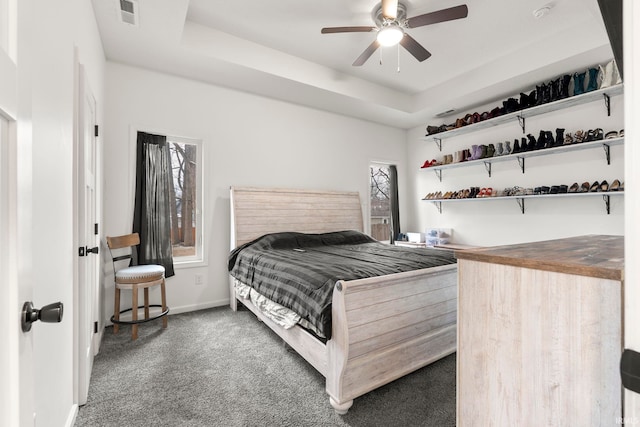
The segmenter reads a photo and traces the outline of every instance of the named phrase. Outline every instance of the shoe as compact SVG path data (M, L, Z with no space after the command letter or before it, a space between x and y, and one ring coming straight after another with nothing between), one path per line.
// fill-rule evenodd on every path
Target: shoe
M546 84L539 85L541 86L536 85L536 101L535 105L542 105L544 102L544 93L546 89Z
M487 157L487 145L482 144L482 145L479 146L478 151L480 151L480 155L479 159L482 159Z
M504 151L503 144L502 142L498 142L496 145L495 154L496 156L500 156L504 155Z
M526 149L521 150L523 151L532 151L536 149L536 140L534 136L530 134L527 135L528 141L528 142L526 145Z
M555 79L549 82L550 92L550 102L556 101L556 100L560 99L560 78Z
M550 131L545 131L545 144L544 148L551 148L555 146L555 141L553 135L554 134Z
M423 165L422 164L421 168L427 168L433 165L434 162L435 164L435 160L434 159L432 164L432 161L428 160L426 161L425 161Z
M624 129L622 129L618 132L620 137L624 137Z
M554 146L560 146L564 144L564 133L565 129L563 128L557 128L556 131L555 141Z
M616 85L622 82L620 77L618 68L614 59L608 63L604 67L600 65L598 78L599 84L599 88L604 88Z
M512 153L512 149L509 141L505 141L504 146L503 155L508 155Z
M496 151L495 146L494 144L489 144L487 147L486 152L486 156L487 158L494 157Z
M512 154L519 153L523 151L518 140L519 139L514 139L514 146L512 151L511 152Z
M595 140L595 131L593 130L588 130L585 137L584 142L590 142Z
M541 186L540 189L540 194L549 194L550 190L550 187L546 186Z
M594 182L590 187L588 191L591 192L598 192L600 187L600 186L598 181L594 181Z
M598 89L598 79L599 69L597 68L589 68L587 72L587 79L586 85L585 92L589 92Z
M568 193L575 193L579 192L579 186L577 182L573 183L568 189Z
M564 75L561 79L560 86L560 93L559 97L560 99L567 98L569 95L569 85L571 81L571 75L566 74L568 75Z
M476 154L477 156L477 151L478 145L472 145L471 150L471 154L468 158L468 160L475 160L477 159Z
M535 150L546 148L547 140L547 136L545 131L541 130L538 137L537 141L534 147Z
M604 134L603 129L600 128L596 128L594 131L594 140L603 140L604 138Z
M620 187L620 181L617 179L615 179L612 183L609 188L609 191L619 191Z
M577 143L582 143L584 140L586 136L584 131L583 130L579 130L574 133L574 141Z
M564 142L563 145L570 145L574 143L574 141L573 137L571 133L566 133L564 138Z
M574 73L573 79L574 83L573 91L573 95L579 95L584 93L585 89L585 82L586 72L581 72L583 73Z
M563 194L568 193L568 186L566 185L559 185L559 188L558 193Z
M598 191L606 192L609 191L609 185L607 181L605 180L600 183L600 185Z
M559 186L551 186L549 190L549 194L558 194L559 192Z
M618 132L616 131L609 131L611 132L607 132L604 136L605 139L613 139L618 137Z
M578 192L589 192L590 187L590 183L588 182L583 182L580 188L580 191Z

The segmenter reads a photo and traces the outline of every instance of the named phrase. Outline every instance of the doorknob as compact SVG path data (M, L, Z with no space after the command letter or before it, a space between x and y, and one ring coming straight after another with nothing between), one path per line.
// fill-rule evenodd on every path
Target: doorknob
M21 321L22 331L26 332L30 331L32 323L38 320L47 323L58 323L62 321L63 313L63 303L58 302L47 305L38 310L34 308L32 302L29 301L24 303L22 311Z
M88 255L90 253L98 254L99 252L99 248L98 246L91 248L87 246L86 249L86 254Z

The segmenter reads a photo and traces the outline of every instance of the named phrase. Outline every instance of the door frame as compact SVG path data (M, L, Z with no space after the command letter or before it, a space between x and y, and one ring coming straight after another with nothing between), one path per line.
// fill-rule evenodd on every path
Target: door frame
M92 210L96 225L100 223L99 206L99 160L98 139L93 131L97 120L97 104L89 85L84 66L78 60L77 48L75 54L75 81L74 172L74 236L73 240L75 248L100 246L100 235L91 233L85 236L86 228L94 224L85 224L86 209ZM89 254L74 256L74 285L73 289L74 297L74 352L73 370L74 374L73 389L74 403L78 405L86 404L89 382L93 364L93 358L98 351L103 331L103 322L100 316L100 291L101 249L98 254ZM94 191L94 195L91 201L85 200L86 174L86 161L93 163L93 173L90 177ZM91 286L87 287L85 281L86 275L92 275ZM86 107L86 100L92 105L89 112ZM91 149L87 151L87 145L92 145ZM94 271L85 271L88 267ZM93 156L88 160L87 155Z

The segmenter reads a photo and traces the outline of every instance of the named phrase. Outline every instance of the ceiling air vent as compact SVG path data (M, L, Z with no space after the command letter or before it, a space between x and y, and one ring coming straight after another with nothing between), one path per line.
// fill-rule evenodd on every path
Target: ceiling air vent
M121 21L124 23L136 26L138 25L138 6L137 2L130 0L117 0L119 3L120 13L119 13Z

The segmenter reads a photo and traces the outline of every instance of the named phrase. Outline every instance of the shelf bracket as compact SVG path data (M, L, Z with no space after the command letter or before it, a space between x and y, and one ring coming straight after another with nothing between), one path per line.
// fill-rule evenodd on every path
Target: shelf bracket
M522 129L524 135L526 133L525 128L525 117L521 115L519 115L517 116L519 124Z
M440 169L434 169L434 172L438 178L441 183L442 181L442 170Z
M610 111L610 96L607 94L605 93L603 94L604 98L605 106L607 110L607 116L610 116L611 112Z
M437 146L440 152L441 150L442 152L442 139L440 138L434 137L433 139Z
M607 165L610 165L610 146L607 144L603 144L603 148L605 152L607 163Z
M525 171L525 158L523 157L517 156L517 160L521 169L521 170L524 175Z
M522 214L526 213L525 212L525 205L524 198L517 198L516 200L520 208Z
M439 213L442 214L442 202L440 201L435 201L433 202L432 202L436 207Z
M608 195L604 195L602 196L605 203L606 209L607 214L610 214L610 196Z
M491 178L492 163L487 161L484 161L485 169L487 170L489 178L490 176Z

